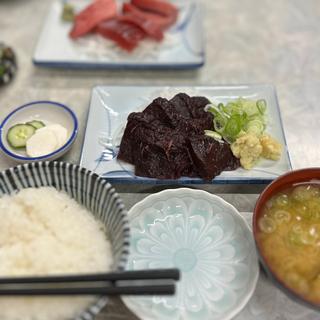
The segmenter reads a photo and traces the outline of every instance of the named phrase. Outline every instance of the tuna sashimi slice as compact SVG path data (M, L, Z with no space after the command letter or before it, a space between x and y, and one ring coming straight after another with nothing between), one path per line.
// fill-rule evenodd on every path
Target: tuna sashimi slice
M96 27L95 31L104 37L114 41L122 48L128 51L132 51L138 44L142 39L146 37L146 35L144 31L135 25L131 23L119 20L116 18L102 22Z
M175 19L171 16L165 16L154 13L149 12L147 11L143 11L137 7L130 3L126 3L124 4L123 5L123 11L126 15L126 13L131 13L135 14L139 16L142 16L147 19L151 20L153 24L158 25L161 30L167 29L169 27L174 23L176 19Z
M170 3L166 1L160 0L131 0L131 3L141 9L149 11L163 15L168 17L169 16L173 17L176 20L178 14L178 10L177 7Z
M147 35L152 38L156 40L161 41L162 40L164 35L163 34L162 28L159 23L149 16L141 11L141 10L136 9L138 10L134 10L128 11L122 15L118 17L119 20L135 24L143 30L144 30Z
M70 35L73 38L77 38L84 35L92 30L101 22L116 16L117 12L117 9L115 0L95 0L94 2L79 13L75 18L73 29L71 30Z

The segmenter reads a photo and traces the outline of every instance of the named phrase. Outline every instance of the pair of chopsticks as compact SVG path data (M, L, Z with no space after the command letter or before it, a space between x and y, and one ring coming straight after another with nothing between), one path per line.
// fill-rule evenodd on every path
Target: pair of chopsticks
M0 296L16 296L57 295L173 295L175 292L175 281L180 280L180 273L178 269L155 269L153 270L143 270L105 273L86 275L55 276L35 277L22 277L0 278Z

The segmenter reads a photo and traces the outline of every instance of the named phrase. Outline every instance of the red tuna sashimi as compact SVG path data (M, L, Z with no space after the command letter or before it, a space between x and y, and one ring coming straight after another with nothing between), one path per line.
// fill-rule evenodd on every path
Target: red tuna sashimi
M163 15L168 17L169 16L173 17L175 21L178 15L178 11L177 7L170 3L166 1L158 0L131 0L132 4L136 6L141 9L149 11Z
M163 34L161 26L155 21L145 14L143 12L135 10L136 11L128 12L118 17L119 20L134 24L139 27L150 37L156 40L161 41L163 38Z
M174 17L168 16L168 17L153 13L144 11L135 6L130 3L125 3L123 6L123 11L126 15L126 13L131 13L139 15L143 15L147 18L151 20L154 24L158 24L159 26L162 30L166 29L172 25L175 21Z
M79 13L75 18L75 22L73 28L70 33L71 38L77 38L84 35L92 30L101 22L116 16L117 12L116 2L113 0L95 0L94 2Z
M128 51L132 51L138 44L142 39L146 37L146 35L144 31L135 25L129 22L121 21L116 18L102 22L96 27L95 31L100 34L106 38L110 39L117 43L120 47Z

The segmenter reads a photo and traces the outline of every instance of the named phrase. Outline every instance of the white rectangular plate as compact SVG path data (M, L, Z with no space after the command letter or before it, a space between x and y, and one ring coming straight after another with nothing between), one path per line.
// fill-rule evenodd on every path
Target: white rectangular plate
M165 32L165 37L163 41L158 44L154 41L143 40L137 49L131 53L127 53L120 49L112 42L97 35L89 35L76 41L72 40L68 35L72 25L69 23L62 21L61 16L63 5L63 0L52 3L49 13L37 44L33 59L34 64L48 67L85 68L100 68L113 69L118 68L145 69L149 68L158 69L166 68L175 69L188 69L201 67L204 63L204 45L201 8L197 0L193 0L184 1L178 0L172 1L179 7L179 14L177 23ZM83 7L89 2L81 0L73 3L79 8Z
M132 112L141 111L157 97L172 98L176 93L183 92L192 95L204 96L213 102L226 102L241 97L252 99L265 99L267 103L268 123L266 131L280 142L283 147L282 155L279 161L261 160L256 167L250 170L239 169L232 171L225 171L214 179L211 183L267 183L284 173L291 170L291 166L281 120L280 112L274 87L270 85L245 85L243 86L219 86L185 87L127 86L98 86L93 89L84 142L80 164L115 183L149 183L154 184L169 183L180 184L197 183L208 183L199 178L184 177L177 180L161 180L134 176L134 166L117 161L116 155L126 123L127 116Z

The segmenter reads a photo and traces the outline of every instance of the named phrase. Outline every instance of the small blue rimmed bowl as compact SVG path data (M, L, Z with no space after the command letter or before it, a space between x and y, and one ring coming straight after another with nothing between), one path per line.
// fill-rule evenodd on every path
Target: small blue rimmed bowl
M34 101L19 107L6 116L0 126L0 147L6 156L18 162L30 162L39 161L54 160L65 154L71 147L76 138L78 131L78 121L76 115L70 108L63 104L51 101ZM51 153L38 157L29 157L23 149L15 149L10 146L7 140L7 133L10 127L14 126L16 124L29 122L33 120L38 120L47 123L56 123L61 125L67 129L68 135L66 143L58 149Z

